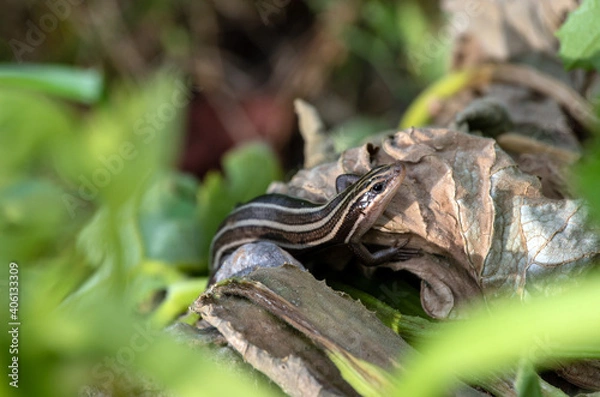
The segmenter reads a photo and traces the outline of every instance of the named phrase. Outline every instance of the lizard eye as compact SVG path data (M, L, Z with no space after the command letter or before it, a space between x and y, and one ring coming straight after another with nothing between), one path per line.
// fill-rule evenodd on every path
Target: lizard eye
M380 193L382 192L384 188L384 184L380 182L380 183L375 183L371 189L371 190L376 193Z

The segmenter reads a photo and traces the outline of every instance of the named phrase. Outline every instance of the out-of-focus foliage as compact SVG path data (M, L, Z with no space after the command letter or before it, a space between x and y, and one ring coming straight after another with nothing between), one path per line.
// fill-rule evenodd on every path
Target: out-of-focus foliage
M420 354L408 362L403 376L399 377L395 395L427 396L440 395L458 378L477 382L494 373L514 367L521 359L536 365L547 364L558 358L591 357L600 358L600 343L596 332L600 325L600 312L596 309L600 303L599 285L600 279L598 275L570 288L565 285L565 293L550 297L536 297L525 304L507 301L490 311L485 307L474 309L468 321L443 324L439 325L437 336L420 347Z
M429 118L428 106L433 101L448 98L455 94L465 87L470 82L474 75L469 71L460 71L453 73L447 74L439 80L432 84L415 99L404 114L399 124L400 129L427 125Z
M195 219L197 211L196 198L198 187L197 181L188 175L176 174L171 174L158 179L146 192L139 202L139 225L146 257L153 260L174 264L182 268L193 269L197 267L200 257L197 246L200 238L200 227Z
M398 67L405 63L412 76L425 82L430 81L441 76L445 70L451 42L447 38L444 42L436 39L430 32L436 32L438 28L432 19L427 17L423 8L414 2L406 2L390 3L372 0L363 2L360 13L364 20L364 25L350 26L346 27L346 42L350 50L371 64L383 78L389 88L393 90L395 94L401 96L407 89L402 74L398 72Z
M516 384L516 388L518 393L518 397L542 397L542 393L540 383L540 379L535 371L534 367L530 362L524 361L519 367L517 375Z
M600 70L600 32L597 28L597 22L600 17L600 1L596 0L584 0L578 9L569 14L568 18L557 33L560 43L560 55L566 68L568 69L577 68L584 68L590 70Z
M178 345L157 330L182 314L205 285L210 239L224 216L235 205L263 193L269 182L282 176L273 153L263 145L251 145L227 156L223 163L224 175L211 171L201 183L173 170L183 123L181 114L192 100L178 73L152 72L164 59L186 66L209 96L235 80L249 93L261 86L246 66L275 52L293 60L288 53L250 42L247 58L240 60L234 48L218 48L229 36L219 29L222 22L246 21L261 10L252 4L228 7L218 2L131 5L113 9L114 2L86 2L72 8L52 32L45 32L40 43L20 55L42 60L74 62L105 68L115 82L105 87L102 75L96 71L50 66L2 65L0 71L0 259L4 270L11 260L19 264L20 378L18 391L2 381L0 395L87 395L104 388L119 396L164 389L177 395L268 395L270 390L214 364L212 351ZM517 389L523 396L539 387L529 365L545 364L556 358L599 358L598 280L595 276L567 294L516 307L508 305L491 315L479 313L463 324L444 324L417 344L424 353L405 365L411 370L399 376L396 392L423 396L452 386L456 374L475 381L501 368L523 368ZM339 129L338 147L349 147L367 134L389 127L422 86L441 77L450 43L440 39L439 23L416 2L389 3L372 0L355 3L357 19L342 30L342 40L350 56L333 71L326 103L333 102L340 116L329 116L330 121L354 117ZM585 0L579 10L572 14L560 32L561 53L568 67L598 68L598 4L597 0ZM597 140L587 146L587 152L578 168L579 185L596 217L600 220L600 147ZM9 37L24 42L32 24L39 30L39 19L52 11L27 4L34 12L16 20L23 32ZM403 127L423 123L422 101L417 100L402 122ZM431 88L436 94L450 92L462 81L445 78ZM393 98L374 105L376 116L356 116L358 109L372 110L372 98ZM311 1L315 14L337 2ZM274 72L286 68L272 64L268 70L287 86L291 81ZM5 348L0 356L0 364L6 369L11 357ZM284 4L273 17L284 16L291 7ZM10 346L10 334L1 335L2 346ZM281 47L309 40L309 35ZM7 308L7 294L2 294L2 308ZM411 341L418 340L419 331L411 333ZM381 103L391 108L384 116Z
M358 146L363 140L372 135L374 131L382 131L387 127L383 121L360 117L356 117L336 127L332 132L334 147L336 152L341 153L342 151L352 147Z
M576 183L578 191L586 198L590 205L590 211L594 217L597 224L600 223L600 186L597 182L600 174L600 129L588 141L584 149L584 155L575 167L576 173ZM600 107L597 107L597 114L600 114Z
M600 134L597 133L585 147L585 154L580 162L576 165L577 177L577 188L590 204L590 210L595 218L596 222L600 222L600 188L597 182L600 174Z
M96 102L101 94L102 84L102 77L96 70L79 70L63 66L17 65L6 64L0 66L0 87L4 88L13 86L14 87L28 89L62 98L73 100L88 104Z
M584 0L580 7L569 15L562 27L557 33L560 43L560 54L566 68L583 68L600 72L600 32L596 22L600 16L600 0ZM600 174L600 130L597 130L593 137L589 140L584 147L585 154L580 162L576 165L577 187L590 204L590 208L597 221L600 221L600 189L597 181ZM597 114L600 114L600 107L597 106Z
M222 370L212 361L207 349L190 350L167 337L159 329L184 311L205 286L205 279L186 276L181 269L196 269L200 272L196 193L198 186L194 180L172 171L181 125L181 111L187 104L185 87L174 73L161 72L142 86L122 85L110 90L107 98L84 113L79 113L69 104L55 98L68 90L69 81L76 81L80 74L53 79L57 76L40 68L24 72L7 87L0 89L0 155L3 171L0 181L0 250L6 273L10 262L17 262L19 271L19 373L19 389L14 389L2 381L2 395L87 395L102 390L121 395L164 390L181 395L197 395L199 387L204 395L264 395L268 392ZM232 171L235 188L228 190L230 200L248 198L239 192L251 184L260 185L242 171ZM242 169L249 152L231 154L229 162ZM166 297L150 317L144 314L155 308L153 301L159 291L166 291ZM99 97L99 92L66 96L85 101ZM14 355L4 349L0 358L5 369ZM10 334L3 333L2 346L10 346ZM29 84L42 76L48 80L43 85ZM8 308L7 295L3 295L3 307ZM256 155L269 157L264 149ZM277 169L271 156L269 166Z

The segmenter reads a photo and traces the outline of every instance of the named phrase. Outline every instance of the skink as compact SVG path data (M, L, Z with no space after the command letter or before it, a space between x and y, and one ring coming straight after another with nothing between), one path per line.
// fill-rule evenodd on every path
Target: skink
M294 256L302 255L327 247L342 244L346 244L354 254L366 265L377 265L395 258L404 259L415 254L413 250L404 250L400 247L388 247L375 252L370 252L361 241L361 237L371 228L398 190L405 176L405 167L399 162L376 167L362 177L348 174L339 176L336 183L338 194L325 204L316 204L309 201L278 194L266 194L238 207L224 220L212 241L210 250L211 278L209 285L213 282L215 274L225 256L244 244L260 241L267 241L276 244Z

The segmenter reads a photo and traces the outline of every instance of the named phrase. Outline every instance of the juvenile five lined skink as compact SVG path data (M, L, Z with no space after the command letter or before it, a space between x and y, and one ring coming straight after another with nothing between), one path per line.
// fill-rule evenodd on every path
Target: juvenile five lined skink
M405 250L401 247L388 247L375 252L370 252L361 241L361 237L371 228L398 190L405 176L405 168L400 162L376 167L362 177L348 174L339 176L336 181L336 187L338 194L326 203L320 204L280 194L266 194L238 207L224 220L213 239L210 250L211 277L209 285L213 282L214 276L225 256L244 244L260 241L267 241L276 244L294 256L302 255L327 247L342 244L346 244L354 254L366 265L377 265L395 258L404 259L414 255L414 250Z

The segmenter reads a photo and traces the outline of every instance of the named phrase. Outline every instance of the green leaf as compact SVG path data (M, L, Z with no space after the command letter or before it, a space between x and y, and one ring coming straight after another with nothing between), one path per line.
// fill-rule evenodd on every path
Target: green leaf
M70 67L54 65L19 65L5 64L0 66L0 88L9 87L34 91L55 96L60 98L72 100L88 104L96 102L99 98L101 94L103 86L103 80L101 75L95 70L87 70Z
M33 276L30 271L20 270L21 287L19 315L23 322L19 335L21 341L28 341L19 345L20 383L17 395L46 396L54 395L69 396L99 394L86 391L103 390L101 394L122 395L156 394L160 391L179 396L197 396L200 389L202 395L210 396L227 395L270 396L268 389L257 387L244 373L225 371L209 359L212 352L199 346L192 347L174 341L160 329L134 316L130 305L119 296L111 294L109 290L99 290L79 306L65 305L61 307L48 307L45 286L33 284L47 279ZM0 342L5 346L11 346L10 335L5 331L0 338ZM36 382L23 382L25 374L36 373ZM10 360L7 349L2 358Z
M165 326L175 320L177 316L185 312L190 305L206 288L208 278L199 278L197 279L189 279L170 284L167 289L167 294L165 298L153 313L152 318L153 323L159 326Z
M584 149L584 154L578 163L574 167L574 179L578 193L585 199L588 204L588 208L592 217L596 224L600 224L600 187L598 184L598 175L600 175L600 131L595 129L593 137L587 140ZM596 114L600 116L600 104L596 108Z
M389 389L392 382L390 373L368 362L338 351L327 351L328 356L336 366L340 372L342 376L352 387L359 395L367 397L373 397L385 395L383 392Z
M221 222L236 205L246 202L264 193L270 182L281 177L281 170L275 155L267 145L259 143L254 143L241 147L230 152L225 157L223 163L225 178L220 174L215 172L208 172L198 192L198 220L201 227L199 250L206 266L208 259L210 242Z
M133 196L124 204L117 208L102 206L87 225L82 230L77 239L78 250L88 263L98 269L81 287L75 295L90 294L92 290L104 288L111 282L123 283L125 278L134 284L129 289L138 297L134 299L139 302L146 296L161 288L165 288L171 282L180 281L181 275L175 270L156 270L183 264L197 264L198 260L197 244L198 224L195 218L196 208L194 193L196 189L196 181L174 173L168 176L162 175L155 178L155 182L140 194L143 198Z
M431 23L431 19L416 2L399 2L397 8L397 14L396 23L398 34L402 41L405 47L405 51L409 69L415 77L423 81L428 82L441 78L447 71L448 60L450 57L452 46L452 41L446 35L442 34L444 28Z
M167 73L159 73L140 89L125 85L119 87L88 119L78 140L64 143L60 156L57 160L62 176L75 186L79 198L88 201L109 204L116 207L125 202L156 175L171 167L182 129L181 111L188 103L187 89L175 75Z
M127 282L127 274L133 271L141 262L143 258L143 246L135 216L136 201L132 198L129 202L115 209L105 205L100 208L92 219L81 231L77 238L77 247L78 251L88 264L96 268L95 272L69 297L69 304L79 305L88 300L98 299L98 296L112 290L120 296L124 295Z
M194 178L180 174L173 173L166 175L161 175L144 194L140 202L138 214L139 220L139 226L143 241L145 255L147 259L159 261L185 268L196 268L200 260L198 245L200 227L196 218L197 211L196 192L198 188L198 183Z
M540 379L535 371L533 366L528 361L523 361L519 367L515 384L516 391L518 397L542 397L542 392L540 384Z
M600 19L600 0L585 0L577 9L570 13L568 19L561 27L556 34L560 42L560 49L559 53L567 69L579 68L600 70L600 29L598 29L598 22Z
M331 285L336 290L345 292L354 299L358 299L368 310L373 311L382 323L400 335L410 343L416 341L421 341L431 336L431 329L434 323L422 317L404 314L395 308L390 306L379 299L359 289L340 283L332 282ZM383 291L383 295L390 295L394 298L402 301L413 300L413 297L406 294L401 294L397 289L398 284L394 283L392 288L388 288L382 284Z
M42 94L65 92L47 82L7 77L0 84L0 250L3 264L15 259L19 266L19 319L23 324L19 331L20 344L18 353L20 377L19 389L14 389L6 382L0 388L0 395L131 395L164 393L185 396L202 395L267 395L268 391L244 380L243 374L223 371L206 358L211 352L174 343L152 324L166 324L182 312L205 287L205 278L187 279L172 263L197 261L196 204L197 183L191 179L170 172L181 129L179 113L189 100L186 89L175 76L162 74L141 86L122 85L111 92L104 102L83 113L72 112L67 105ZM276 163L273 154L258 150L248 163L259 162L262 168L251 167L252 173L235 175L238 196L251 193L257 180L271 174L269 161ZM162 290L166 291L166 297L146 321L140 321L140 303L153 310L156 304ZM7 366L12 356L7 348L0 356L0 361ZM0 338L2 346L11 346L11 335L5 332ZM36 382L26 382L31 374L36 374ZM148 260L147 256L159 258L172 262Z
M40 179L21 179L12 184L0 189L0 253L2 264L13 260L28 265L40 258L53 256L62 249L65 242L73 233L67 211L62 201L60 188L48 181Z
M0 167L2 171L0 178L0 186L7 184L19 178L25 178L37 174L46 173L53 167L54 157L52 151L60 141L72 139L76 124L73 113L65 106L39 94L12 89L0 89Z
M564 285L564 293L549 297L536 297L525 303L512 301L494 302L492 314L487 306L473 312L467 321L439 325L438 337L430 339L419 348L420 354L407 361L393 395L428 396L441 395L455 384L457 378L475 381L494 373L515 367L523 357L535 364L542 364L551 360L573 356L571 352L580 352L586 349L586 355L600 357L600 342L597 331L600 327L600 312L597 308L600 304L600 278L597 273L572 286Z
M386 123L380 119L358 116L348 120L335 128L332 133L335 150L336 152L340 153L346 149L358 146L368 137L374 133L384 130L386 127Z
M81 253L92 266L98 267L107 266L112 270L119 264L130 270L143 259L143 243L137 226L136 209L136 200L132 199L116 210L106 206L102 206L86 226L81 231L77 238L77 246Z
M229 199L236 205L250 200L261 194L264 194L266 189L271 182L276 179L281 178L281 169L278 161L273 151L266 144L260 143L254 143L239 148L227 154L224 159L223 166L228 183L228 190L234 196Z
M429 111L431 103L448 98L460 91L470 84L477 74L477 71L464 70L450 73L433 83L418 96L411 104L404 114L398 128L402 129L426 125L429 121L430 117Z

